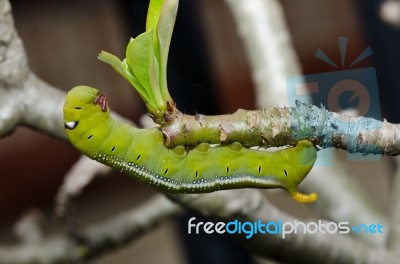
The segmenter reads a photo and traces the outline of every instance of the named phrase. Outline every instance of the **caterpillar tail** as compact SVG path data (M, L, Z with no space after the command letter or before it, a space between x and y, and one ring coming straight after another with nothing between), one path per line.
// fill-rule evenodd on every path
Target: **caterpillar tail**
M303 194L299 192L295 191L297 192L291 192L291 194L292 198L298 202L307 203L313 202L317 200L318 196L319 195L315 193L307 194Z

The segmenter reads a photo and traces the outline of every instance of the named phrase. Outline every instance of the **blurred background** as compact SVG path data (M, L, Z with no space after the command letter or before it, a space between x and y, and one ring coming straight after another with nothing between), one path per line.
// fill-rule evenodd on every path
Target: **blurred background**
M95 58L100 50L105 50L123 58L126 46L131 36L136 36L144 30L148 1L74 0L67 1L55 0L11 0L15 23L27 51L30 66L37 75L49 83L66 91L77 85L83 84L96 87L106 92L112 109L137 122L140 116L145 114L145 107L134 91L113 69ZM254 109L255 95L250 71L234 20L223 0L181 1L171 46L168 68L168 80L170 91L179 109L186 113L218 114L235 112L237 108ZM337 38L343 36L349 37L347 56L352 61L369 45L375 54L356 66L377 68L382 115L390 122L399 122L397 95L400 75L399 51L400 43L398 31L383 23L379 17L380 0L331 0L327 1L311 0L295 1L281 0L296 50L305 74L335 71L332 66L314 57L316 50L320 48L336 62L341 61ZM59 225L52 215L55 196L66 172L79 157L79 153L67 143L59 141L26 128L18 128L13 134L0 140L0 243L12 243L14 239L12 233L13 224L27 209L38 208L46 213L46 232L57 232ZM126 247L98 259L94 263L233 263L266 263L247 255L230 242L226 242L223 237L214 238L185 235L187 220L186 216L168 222ZM76 202L72 211L73 217L80 225L85 225L140 203L156 192L116 172L107 177L96 179L84 192ZM375 203L385 212L388 200L390 160L374 163L361 162L352 164L351 170L368 192L377 197ZM319 216L310 206L296 204L285 192L267 190L266 195L282 209L302 218ZM205 262L201 257L213 259L216 262Z

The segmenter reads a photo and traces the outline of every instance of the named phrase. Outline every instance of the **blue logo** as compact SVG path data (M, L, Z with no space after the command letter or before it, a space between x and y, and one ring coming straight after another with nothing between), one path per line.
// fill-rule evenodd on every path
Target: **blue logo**
M339 37L339 46L341 57L340 67L319 48L314 55L319 59L323 61L337 69L336 71L312 74L301 76L295 76L288 78L287 83L289 106L294 107L297 100L306 103L311 103L318 106L322 106L332 112L343 113L352 116L363 116L381 120L381 115L377 80L375 68L371 67L350 69L355 65L373 54L372 49L368 47L355 59L349 65L345 65L348 37ZM380 155L365 155L357 153L348 153L348 160L380 160ZM332 151L324 151L321 155L326 156L321 160L332 161ZM368 127L369 130L379 129L381 127ZM308 87L307 91L304 91L304 86ZM354 140L354 138L349 138L349 142ZM319 165L328 165L326 164L316 164Z

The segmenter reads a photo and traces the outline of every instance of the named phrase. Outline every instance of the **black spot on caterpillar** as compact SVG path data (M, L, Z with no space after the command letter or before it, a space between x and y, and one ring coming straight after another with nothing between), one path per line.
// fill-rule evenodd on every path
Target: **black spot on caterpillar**
M64 108L64 120L65 130L72 144L81 152L91 158L103 163L155 188L174 193L198 193L211 192L225 189L248 188L282 188L286 190L297 200L303 202L314 202L318 196L314 193L308 195L302 194L297 191L298 186L311 169L316 159L316 149L311 142L304 140L298 142L297 146L273 152L258 151L242 147L240 143L214 147L210 147L207 143L202 143L187 152L182 145L170 150L164 146L162 133L158 128L146 129L139 129L125 123L110 118L106 96L93 88L85 86L79 86L74 88L68 93Z

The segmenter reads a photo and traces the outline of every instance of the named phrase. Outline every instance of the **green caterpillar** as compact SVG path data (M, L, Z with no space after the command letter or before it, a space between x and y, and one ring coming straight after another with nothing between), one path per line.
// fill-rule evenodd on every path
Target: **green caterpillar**
M248 188L282 188L288 191L295 200L302 202L311 202L317 200L317 194L313 193L309 195L298 193L297 187L311 169L316 159L316 149L311 142L305 140L298 142L297 146L273 152L264 152L245 148L239 143L214 147L206 143L202 143L190 150L186 150L182 145L171 150L164 146L162 133L158 128L146 129L139 129L111 118L105 95L93 88L85 86L79 86L72 89L67 96L64 108L64 120L65 130L72 144L81 152L91 158L118 170L142 182L153 186L158 189L174 193L200 193L211 192L225 189Z

